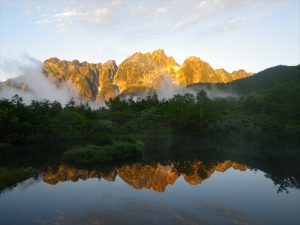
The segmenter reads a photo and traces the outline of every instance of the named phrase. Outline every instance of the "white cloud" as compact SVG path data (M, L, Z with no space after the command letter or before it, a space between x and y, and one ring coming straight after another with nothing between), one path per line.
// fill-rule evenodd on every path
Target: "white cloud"
M134 12L138 13L142 13L146 12L146 7L145 7L141 5L140 5L136 7L135 7L133 11Z
M77 14L77 12L73 11L65 11L67 12L59 13L55 14L54 17L59 18L65 18L73 16L76 16Z
M222 28L217 30L219 33L220 31L227 32L232 31L238 29L246 24L249 19L251 19L251 17L249 16L242 16L234 18L233 18L228 21L224 24Z
M9 60L7 59L0 63L0 69L5 71L12 76L15 77L14 82L19 83L23 82L27 84L29 88L28 92L17 89L7 87L0 91L0 98L6 98L10 99L17 94L24 99L25 103L29 103L33 100L42 100L46 99L52 101L58 101L65 105L73 96L75 100L76 99L80 99L75 87L68 83L64 84L63 88L59 88L51 82L51 79L47 78L43 73L42 64L41 62L27 55L24 55L21 61L15 60Z
M57 4L50 1L51 7L41 6L35 9L37 15L33 18L38 18L35 22L40 25L55 25L59 31L64 31L74 27L78 28L89 27L94 31L101 31L101 29L108 29L113 32L121 34L125 36L129 34L133 35L137 37L144 34L169 34L173 32L184 32L187 30L194 32L199 32L199 26L206 26L207 23L211 23L211 30L229 31L240 28L243 21L229 21L230 17L239 18L248 17L249 13L256 14L250 9L254 7L253 1L247 0L238 1L234 0L191 0L187 3L186 1L165 1L161 2L155 1L100 1L86 0L84 5L81 1L61 1L65 4ZM268 2L259 3L268 5ZM224 24L220 29L220 23ZM212 22L217 19L218 23Z
M165 8L160 8L156 9L156 14L160 15L165 14L167 13L167 9Z
M192 26L198 23L202 22L229 14L233 12L237 12L246 8L251 4L251 1L240 1L228 0L224 1L218 0L204 0L199 3L191 4L191 6L187 9L186 13L182 14L180 18L174 26L176 29L185 28Z

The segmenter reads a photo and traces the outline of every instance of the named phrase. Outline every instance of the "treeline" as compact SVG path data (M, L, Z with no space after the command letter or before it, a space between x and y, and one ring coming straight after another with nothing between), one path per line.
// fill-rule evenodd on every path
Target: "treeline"
M112 137L122 135L146 133L180 132L198 134L210 132L227 135L235 132L247 138L267 137L284 139L299 144L298 138L300 134L300 87L283 88L278 85L263 95L242 97L238 99L228 98L210 100L204 91L199 91L196 96L191 94L177 95L170 99L160 101L155 95L133 101L132 97L125 101L117 97L106 102L106 106L93 111L88 104L76 104L72 99L63 107L59 102L39 101L32 101L30 105L26 105L20 96L15 96L11 99L0 99L0 143L19 143L65 141L69 140L81 142L109 142Z

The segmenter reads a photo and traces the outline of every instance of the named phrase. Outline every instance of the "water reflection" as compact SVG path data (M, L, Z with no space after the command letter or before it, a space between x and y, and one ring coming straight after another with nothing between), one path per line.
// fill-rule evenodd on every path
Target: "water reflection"
M146 164L142 163L136 163L122 166L111 170L107 172L102 172L98 170L79 169L65 165L60 165L57 169L50 168L42 174L44 182L51 184L56 184L59 182L71 181L76 182L80 179L85 180L91 178L96 178L100 179L102 178L108 181L114 181L118 175L122 180L135 189L141 189L143 188L150 189L156 192L164 192L168 185L173 185L179 177L183 177L186 183L193 185L200 184L203 180L208 179L215 171L224 172L230 168L241 171L246 171L248 166L228 160L208 166L201 161L194 161L174 162L167 165L163 165L159 163Z
M263 144L248 144L240 140L236 135L232 139L236 141L225 140L221 141L214 138L191 139L181 137L151 141L139 162L120 165L114 167L80 168L61 164L61 155L67 146L22 146L17 148L1 150L0 167L10 172L21 171L31 168L40 172L40 175L5 189L0 194L0 224L10 225L43 224L66 224L70 225L95 224L173 224L268 224L273 225L292 224L299 224L300 218L300 171L299 156L290 151L285 142L280 145L267 142Z
M149 224L179 225L184 224L268 224L272 225L291 224L299 224L299 208L300 190L292 189L289 194L284 193L278 194L271 179L268 179L262 171L249 169L247 165L230 160L218 162L208 162L197 160L192 161L180 161L169 163L135 163L119 166L110 170L102 169L87 169L71 167L67 165L52 166L45 170L35 181L31 179L19 184L15 188L5 191L0 197L0 212L1 224L9 225L44 224L86 225L99 224L130 224L134 225Z

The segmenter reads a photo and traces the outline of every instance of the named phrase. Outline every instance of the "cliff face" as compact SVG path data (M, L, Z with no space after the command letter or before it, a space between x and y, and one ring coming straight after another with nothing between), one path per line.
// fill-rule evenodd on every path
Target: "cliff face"
M178 65L172 57L167 57L163 50L157 50L150 53L146 53L144 54L140 53L136 53L129 57L124 61L120 64L113 83L119 87L120 92L122 92L128 88L137 87L143 87L157 89L161 80L164 74L169 74L171 68L178 66Z
M103 64L99 63L94 64L86 62L80 62L77 60L69 61L52 58L46 60L43 64L43 72L57 87L64 88L67 83L73 85L81 97L87 100L98 101L107 100L123 93L124 95L128 94L141 96L155 92L159 88L163 89L165 82L180 86L184 86L199 83L227 83L237 79L244 78L253 75L244 70L240 70L230 73L223 69L214 70L207 62L203 61L199 58L192 56L187 58L180 67L173 58L167 56L163 50L157 50L150 53L136 53L126 59L117 67L115 60L110 60ZM24 91L30 90L30 83L26 84L20 78L16 78L0 83L0 90L9 87L23 90Z
M183 64L178 71L178 73L176 77L177 83L183 85L188 85L196 83L222 83L222 79L218 76L217 75L213 69L208 63L203 61L199 58L193 56L186 59Z
M241 69L242 70L234 71L231 73L232 79L231 81L244 78L248 77L254 74L252 73L246 72L245 70Z
M22 82L22 77L18 77L21 79L16 80L18 79L9 79L3 82L0 82L0 91L5 90L3 89L10 88L19 89L23 91L27 91L29 89L28 84L23 81Z
M103 64L101 71L100 69L100 71L98 87L98 91L97 100L107 100L116 96L119 92L118 86L114 85L113 82L114 78L118 68L114 60L110 60Z
M226 83L252 75L252 73L248 73L244 70L240 70L230 73L223 69L214 70L208 63L195 56L188 57L180 67L172 57L166 56L163 50L158 50L151 53L136 53L131 56L121 63L115 77L114 84L118 86L121 93L130 89L139 87L150 88L156 90L160 87L161 82L164 78L165 75L171 76L174 84L186 86L197 83Z
M107 62L102 65L101 63L95 64L84 62L81 63L77 60L70 61L60 60L57 58L50 58L45 61L43 65L43 71L46 76L50 77L53 82L57 85L61 85L67 82L75 86L79 94L86 99L91 100L95 100L99 97L106 96L114 97L115 95L114 87L112 84L117 68L115 61L112 60Z
M232 75L224 69L222 68L220 69L216 69L215 72L217 76L221 79L222 83L227 83L233 80L232 77Z

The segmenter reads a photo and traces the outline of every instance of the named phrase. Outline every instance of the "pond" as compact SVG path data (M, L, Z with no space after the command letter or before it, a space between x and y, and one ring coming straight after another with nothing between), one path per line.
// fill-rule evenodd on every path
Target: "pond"
M163 162L134 162L118 166L105 170L97 169L77 168L62 164L48 166L36 176L19 183L14 187L5 190L0 193L0 221L2 225L53 224L83 225L110 224L135 224L139 225L160 224L251 224L294 225L299 224L300 218L300 190L294 185L282 185L270 172L266 173L246 164L226 159L207 163L202 160L187 160Z

